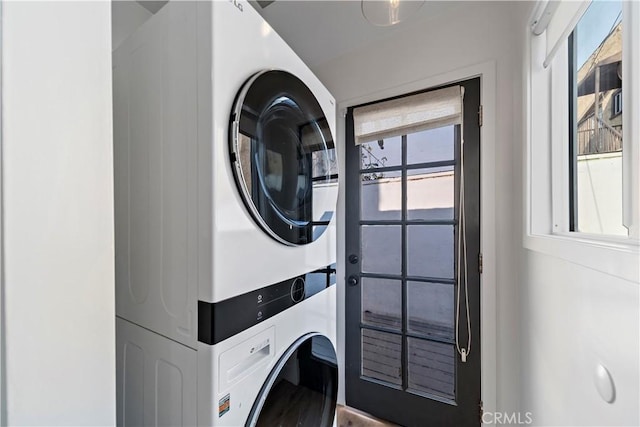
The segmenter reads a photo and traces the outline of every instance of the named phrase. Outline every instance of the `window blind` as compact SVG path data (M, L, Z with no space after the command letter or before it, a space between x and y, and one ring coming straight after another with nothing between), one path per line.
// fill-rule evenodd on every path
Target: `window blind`
M580 19L591 3L591 0L583 1L578 1L565 0L561 1L552 1L548 2L540 18L534 25L532 31L537 35L545 34L546 38L546 56L543 65L546 69L549 66L559 48L568 37L575 27Z
M445 126L458 124L462 123L462 105L464 88L459 85L445 88L355 108L353 112L355 140L356 145L368 142Z

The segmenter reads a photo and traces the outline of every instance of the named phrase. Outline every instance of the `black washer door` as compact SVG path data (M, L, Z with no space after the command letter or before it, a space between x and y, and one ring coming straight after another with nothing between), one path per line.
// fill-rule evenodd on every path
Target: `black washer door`
M258 224L272 237L282 243L290 245L303 245L316 240L325 230L334 213L337 199L337 163L335 145L325 116L318 102L310 90L301 80L289 73L277 70L269 70L258 73L248 80L238 94L231 118L230 152L236 181L247 207Z
M333 425L337 397L338 375L337 360L334 347L328 338L321 335L310 334L301 338L288 349L278 362L269 376L253 406L245 426L250 427L290 426L307 427L329 427Z

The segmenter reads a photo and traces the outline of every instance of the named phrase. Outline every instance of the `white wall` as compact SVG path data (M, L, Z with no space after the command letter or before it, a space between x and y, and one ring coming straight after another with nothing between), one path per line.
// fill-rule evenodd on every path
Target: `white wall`
M115 362L113 224L110 3L104 2L3 2L2 31L2 136L3 162L2 166L5 324L2 333L6 347L6 412L8 425L112 425L115 421Z
M640 349L639 345L640 329L640 261L636 252L614 243L596 244L562 236L528 235L523 214L519 215L517 227L524 236L521 252L521 269L519 277L521 320L521 410L531 412L534 425L587 426L640 425ZM552 158L547 149L546 126L536 124L535 129L541 133L530 141L531 147L543 147L535 152L536 171L544 176L529 178L532 192L531 229L542 234L551 228L546 215L551 216L551 175L544 172L545 162ZM525 204L526 164L525 151L526 127L522 118L517 148L520 171L513 176L521 203ZM607 368L615 384L615 400L610 405L599 396L595 383L596 368L601 364ZM610 155L609 159L597 165L591 162L592 171L600 176L602 166L616 168ZM522 44L523 82L530 67L526 62L527 46ZM615 213L615 195L609 194L607 213ZM532 111L543 112L543 100L533 99ZM608 180L621 182L621 177L609 172ZM579 160L578 173L586 172L586 165ZM520 99L526 100L526 83L521 90ZM579 188L580 196L584 196L591 189ZM600 191L594 188L596 197L601 197ZM522 26L521 33L527 33L527 26ZM544 118L547 114L539 114L536 119ZM580 209L594 209L594 205Z
M640 403L638 367L639 356L638 339L640 335L639 288L638 283L621 279L538 252L526 250L524 254L521 286L522 316L522 410L531 412L535 425L546 426L552 425L587 426L640 425L638 402ZM604 364L615 381L616 399L612 405L600 399L595 386L594 379L597 364Z
M385 41L318 66L314 70L340 103L370 95L421 80L489 61L495 61L497 69L497 110L494 118L496 122L495 153L496 198L495 203L497 234L496 243L497 342L487 342L482 344L497 346L497 410L514 412L519 406L518 398L520 371L519 317L517 275L518 255L514 250L520 243L514 219L519 213L520 193L512 178L521 169L514 162L514 120L520 119L513 109L519 91L520 65L519 58L518 25L528 14L531 5L524 2L466 2L424 25L396 35ZM344 125L339 133L340 142L344 143ZM343 325L339 325L339 332L344 340ZM344 259L343 247L337 259ZM344 311L344 299L338 309Z

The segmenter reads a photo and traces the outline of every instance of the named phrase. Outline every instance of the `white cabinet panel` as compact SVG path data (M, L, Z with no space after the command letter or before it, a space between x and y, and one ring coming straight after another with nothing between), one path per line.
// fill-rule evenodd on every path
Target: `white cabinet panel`
M197 362L195 350L117 317L116 324L117 347L116 347L118 400L117 405L117 425L122 426L189 426L196 425L196 378Z
M114 146L115 170L117 315L194 348L197 342L196 317L197 292L196 199L197 160L196 133L196 49L195 4L184 3L177 7L163 9L114 52Z

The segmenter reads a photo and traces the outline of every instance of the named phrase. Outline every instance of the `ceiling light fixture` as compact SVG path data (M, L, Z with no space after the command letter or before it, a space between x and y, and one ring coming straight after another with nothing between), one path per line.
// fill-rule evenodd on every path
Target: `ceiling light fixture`
M385 27L395 25L409 18L419 10L425 1L411 0L361 0L361 8L364 18L373 25Z

